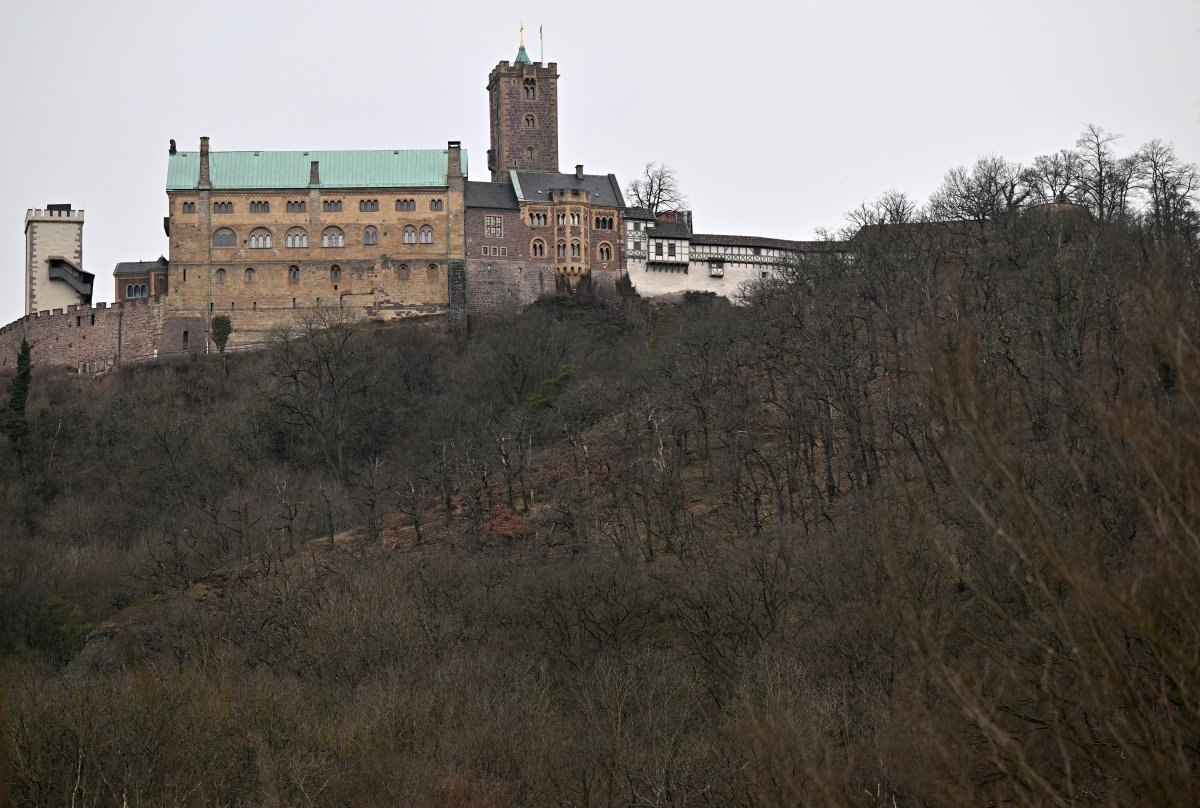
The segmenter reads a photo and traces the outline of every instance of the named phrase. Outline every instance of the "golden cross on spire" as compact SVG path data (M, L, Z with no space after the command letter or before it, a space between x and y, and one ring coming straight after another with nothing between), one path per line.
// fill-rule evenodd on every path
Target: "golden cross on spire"
M524 35L525 27L522 19L520 25L520 47L525 47Z

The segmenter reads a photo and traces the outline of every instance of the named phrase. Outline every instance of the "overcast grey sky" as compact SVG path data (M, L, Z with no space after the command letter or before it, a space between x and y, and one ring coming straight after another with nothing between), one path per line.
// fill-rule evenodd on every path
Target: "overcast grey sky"
M526 19L530 56L538 58L537 25L545 26L545 57L560 70L560 156L563 169L582 162L589 172L617 174L623 185L650 160L675 166L700 231L808 238L817 227L841 225L843 212L894 187L924 199L950 167L993 152L1019 162L1070 145L1089 121L1122 135L1121 149L1128 152L1155 136L1173 142L1186 161L1200 161L1200 0L1009 0L1005 3L950 0L767 3L367 2L312 3L250 0L191 3L36 1L8 5L0 38L0 323L23 314L24 210L64 201L86 210L84 265L97 276L96 300L112 300L112 267L119 260L151 259L168 251L162 224L168 139L189 151L205 133L216 150L434 148L458 138L470 152L473 179L484 179L488 138L486 77L493 64L516 54L519 20Z

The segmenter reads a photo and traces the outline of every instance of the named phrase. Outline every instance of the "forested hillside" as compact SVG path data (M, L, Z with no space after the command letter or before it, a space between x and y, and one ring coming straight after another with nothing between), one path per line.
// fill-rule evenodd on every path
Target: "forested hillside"
M1122 162L1100 138L1022 169L994 157L955 172L924 207L895 192L853 213L848 254L798 261L730 302L698 295L672 305L584 296L546 300L507 320L480 321L458 336L437 325L369 326L325 316L305 323L263 352L132 367L98 380L35 372L24 421L0 447L0 645L6 656L2 727L10 797L16 805L699 805L1079 803L1193 805L1200 801L1200 250L1186 167L1154 143Z

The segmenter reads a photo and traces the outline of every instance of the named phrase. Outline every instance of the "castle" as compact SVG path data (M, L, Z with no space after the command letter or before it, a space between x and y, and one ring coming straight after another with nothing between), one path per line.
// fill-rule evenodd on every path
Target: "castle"
M693 234L690 211L656 217L627 205L615 175L559 171L557 63L531 62L522 40L514 62L502 61L488 75L490 146L487 155L488 181L470 181L467 151L455 140L438 149L354 151L215 151L205 136L195 152L169 145L166 182L168 255L155 261L119 263L114 270L115 304L91 306L92 276L82 270L82 213L60 205L27 214L27 316L0 330L0 368L12 361L21 338L30 339L36 364L68 366L94 373L120 363L166 355L209 351L210 318L223 313L233 322L232 347L251 347L308 312L332 306L377 321L446 313L452 318L517 309L545 294L585 284L606 293L626 271L641 294L660 295L699 289L731 296L744 281L763 276L790 255L829 248L829 244Z

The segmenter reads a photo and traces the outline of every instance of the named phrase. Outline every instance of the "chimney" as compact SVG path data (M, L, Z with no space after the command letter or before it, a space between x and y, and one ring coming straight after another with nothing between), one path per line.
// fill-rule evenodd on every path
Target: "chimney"
M448 146L447 153L448 157L447 168L447 174L448 178L458 178L462 177L461 149L461 141L448 141Z
M198 187L204 189L211 188L209 145L209 137L203 135L200 139L200 157L199 180Z
M319 162L320 161L314 160L310 162L310 171L309 186L315 186L320 185Z
M583 168L583 164L577 164L575 168L575 175L577 180L582 180L584 176Z

